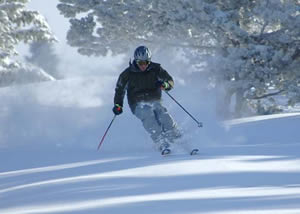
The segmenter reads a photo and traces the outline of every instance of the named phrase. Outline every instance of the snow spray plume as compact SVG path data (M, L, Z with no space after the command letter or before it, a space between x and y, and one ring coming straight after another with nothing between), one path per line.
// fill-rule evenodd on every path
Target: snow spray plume
M198 127L203 127L203 126L202 122L200 122L196 119L195 118L195 117L190 114L178 101L171 95L170 94L169 92L165 91L166 94L174 101L175 101L175 103L179 105L193 120L197 123Z

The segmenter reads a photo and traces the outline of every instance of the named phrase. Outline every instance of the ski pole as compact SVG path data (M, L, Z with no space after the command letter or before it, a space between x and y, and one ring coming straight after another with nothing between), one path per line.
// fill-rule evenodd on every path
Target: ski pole
M193 120L197 123L198 127L203 127L203 126L202 122L200 122L187 111L174 97L167 91L164 92L174 101L189 115Z
M116 115L114 115L114 116L108 127L105 132L98 146L97 150L99 150L99 149L101 146L110 128L112 124L116 117Z

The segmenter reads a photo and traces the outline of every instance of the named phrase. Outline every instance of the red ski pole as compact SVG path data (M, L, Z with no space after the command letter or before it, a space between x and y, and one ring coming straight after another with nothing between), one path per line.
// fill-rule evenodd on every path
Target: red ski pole
M110 128L112 124L116 117L116 115L114 115L114 116L108 127L105 132L98 146L97 150L99 150L99 149L101 146Z

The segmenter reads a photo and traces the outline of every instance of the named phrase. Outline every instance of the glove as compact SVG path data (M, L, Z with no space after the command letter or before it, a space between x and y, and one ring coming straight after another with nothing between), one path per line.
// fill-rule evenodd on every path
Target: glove
M118 115L122 113L123 112L122 107L121 105L117 104L116 103L112 110L115 115Z
M163 82L162 81L158 81L157 85L163 90L168 91L172 89L172 87L167 81Z

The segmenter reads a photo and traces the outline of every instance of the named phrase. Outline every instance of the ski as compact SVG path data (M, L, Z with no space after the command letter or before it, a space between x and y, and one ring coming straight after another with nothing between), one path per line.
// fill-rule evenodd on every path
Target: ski
M167 155L171 153L171 150L168 148L166 148L161 151L161 155L164 155L162 156Z
M199 151L199 149L195 148L191 150L187 150L188 154L192 156L195 155L197 155ZM171 149L167 148L165 150L164 148L161 152L161 155L165 156L170 154L171 153Z
M199 150L199 149L194 147L194 146L189 144L185 142L186 143L173 143L175 142L169 143L165 141L165 142L161 144L159 148L161 152L161 155L165 156L170 154L171 153L171 149L175 149L169 146L172 146L170 145L177 147L177 148L181 148L184 152L192 156L198 154ZM175 153L177 153L177 150L175 150Z
M198 154L199 150L198 148L193 145L192 145L185 141L183 141L177 144L182 150L183 150L190 155L194 155Z
M199 150L200 149L194 148L196 149L192 149L192 152L191 150L190 155L194 155L198 154Z
M187 143L187 142L184 142L177 144L186 152L190 155L197 155L199 151L199 149L195 147L194 146Z

